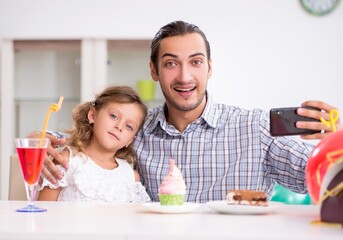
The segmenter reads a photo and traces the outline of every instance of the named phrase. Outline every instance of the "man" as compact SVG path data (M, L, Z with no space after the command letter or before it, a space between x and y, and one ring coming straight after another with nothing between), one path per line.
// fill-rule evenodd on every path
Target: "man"
M153 201L158 201L158 187L164 177L168 172L170 158L175 159L177 165L181 170L186 183L187 192L185 201L194 202L205 202L211 200L221 200L225 199L227 191L233 189L248 189L264 191L270 196L276 182L294 191L301 193L306 193L305 174L306 162L313 146L298 139L287 137L271 137L269 130L269 114L259 109L249 111L238 107L215 103L207 91L207 84L212 72L212 66L210 46L205 35L197 26L181 21L177 21L166 25L159 30L151 44L151 60L150 65L151 75L154 80L159 82L165 98L165 105L150 110L143 128L137 135L134 145L138 159L137 167L143 183ZM301 106L309 106L321 109L321 112L302 108L298 109L298 114L317 119L321 117L329 120L329 112L333 107L325 103L317 101L307 101ZM330 129L320 122L298 122L296 127L318 130L324 130L324 132L301 137L304 139L322 139L330 133ZM54 176L60 177L59 173L50 158L46 158L45 165L43 172L48 179L55 181ZM51 147L47 150L58 162L67 167L65 160ZM60 144L65 141L49 136L53 144ZM337 121L337 129L342 129L342 123Z

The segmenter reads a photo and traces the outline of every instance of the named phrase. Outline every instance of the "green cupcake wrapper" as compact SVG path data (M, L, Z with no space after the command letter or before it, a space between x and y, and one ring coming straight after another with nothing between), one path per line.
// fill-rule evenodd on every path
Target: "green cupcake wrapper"
M184 202L184 195L182 194L159 194L159 198L161 206L162 205L182 205Z

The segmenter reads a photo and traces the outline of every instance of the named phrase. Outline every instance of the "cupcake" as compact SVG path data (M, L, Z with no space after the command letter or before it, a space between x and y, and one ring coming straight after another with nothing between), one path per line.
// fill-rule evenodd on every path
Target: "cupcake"
M173 206L182 205L184 202L184 198L186 190L186 186L181 172L177 167L174 160L172 158L170 161L170 168L168 174L164 179L161 184L159 188L159 196L160 204L163 205L175 205Z

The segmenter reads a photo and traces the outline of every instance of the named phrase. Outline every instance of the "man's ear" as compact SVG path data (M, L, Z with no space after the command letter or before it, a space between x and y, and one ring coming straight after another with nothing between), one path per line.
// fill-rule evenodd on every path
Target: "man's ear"
M93 107L89 109L91 110L88 111L88 115L87 115L89 123L92 124L90 123L94 123L95 117L95 110Z
M210 79L212 75L212 59L209 59L208 65L209 67L208 75L208 79Z
M149 65L150 67L150 72L151 76L154 81L158 81L158 78L159 80L158 74L153 63L150 61Z

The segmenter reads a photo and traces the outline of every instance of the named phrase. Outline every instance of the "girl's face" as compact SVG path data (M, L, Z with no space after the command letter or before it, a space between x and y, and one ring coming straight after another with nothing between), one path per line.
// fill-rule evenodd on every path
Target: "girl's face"
M101 110L97 111L93 108L89 111L88 116L89 122L93 123L93 138L92 143L98 145L102 148L106 149L110 151L116 151L130 144L134 140L135 136L138 131L140 126L143 121L143 113L141 109L138 104L134 103L110 103L106 104Z

